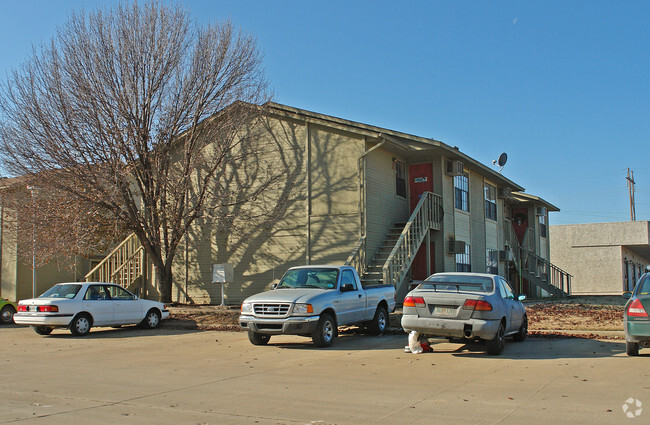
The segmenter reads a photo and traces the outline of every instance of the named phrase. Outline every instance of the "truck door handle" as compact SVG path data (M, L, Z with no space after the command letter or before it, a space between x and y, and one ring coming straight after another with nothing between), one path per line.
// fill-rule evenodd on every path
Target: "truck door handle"
M361 298L362 295L360 294L358 294L358 298Z

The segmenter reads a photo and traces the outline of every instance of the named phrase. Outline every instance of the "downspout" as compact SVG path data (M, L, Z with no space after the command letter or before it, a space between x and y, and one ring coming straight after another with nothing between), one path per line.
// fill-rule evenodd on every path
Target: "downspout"
M306 265L309 265L311 261L311 157L311 146L309 121L305 121L305 125L306 131L305 150L306 189L307 194L306 207L306 245L305 249L306 261Z

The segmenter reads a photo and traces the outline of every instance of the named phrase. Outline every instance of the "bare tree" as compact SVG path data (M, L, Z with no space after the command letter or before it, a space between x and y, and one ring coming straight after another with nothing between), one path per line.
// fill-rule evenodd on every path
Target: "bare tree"
M269 98L268 84L261 66L261 56L254 38L235 29L230 22L200 26L191 20L188 10L178 6L167 6L154 1L142 5L135 3L89 13L73 13L48 45L34 51L30 59L10 75L0 94L2 165L15 175L31 174L46 179L49 185L65 192L86 205L92 205L111 216L137 235L154 265L164 302L172 301L172 263L179 244L193 221L201 214L206 201L220 185L220 172L232 158L245 158L255 144L242 142L253 121L261 116L264 104ZM258 187L268 183L261 179L253 183ZM246 201L233 198L224 201L229 203Z
M75 262L71 261L75 256L94 257L100 256L108 250L115 241L125 237L127 233L125 228L102 208L89 203L55 187L43 186L36 186L33 179L22 177L13 179L4 179L0 181L0 205L3 209L2 225L15 239L15 246L18 259L26 264L35 260L37 268L54 260L63 260L59 262L71 270L75 268ZM39 179L39 183L49 183L44 179Z

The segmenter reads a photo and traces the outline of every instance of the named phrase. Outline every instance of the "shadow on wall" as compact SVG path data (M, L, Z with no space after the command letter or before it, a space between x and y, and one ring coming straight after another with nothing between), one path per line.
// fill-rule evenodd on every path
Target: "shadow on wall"
M212 283L212 264L234 264L235 281L226 285L227 302L232 304L241 301L249 295L270 288L271 284L279 279L288 267L305 264L307 245L307 183L305 165L305 128L302 124L266 118L261 124L249 128L238 150L225 157L202 216L191 227L187 241L187 256L181 246L175 270L175 292L179 300L195 303L219 304L221 300L220 285ZM341 152L345 152L345 138L322 132L311 142L311 203L318 204L316 212L313 205L310 229L311 237L311 259L321 264L344 262L358 238L358 215L356 211L356 198L344 195L357 195L358 185L356 167L334 169L329 165L341 159ZM355 201L353 213L342 213L338 203L340 194ZM187 260L187 291L185 291L185 264Z

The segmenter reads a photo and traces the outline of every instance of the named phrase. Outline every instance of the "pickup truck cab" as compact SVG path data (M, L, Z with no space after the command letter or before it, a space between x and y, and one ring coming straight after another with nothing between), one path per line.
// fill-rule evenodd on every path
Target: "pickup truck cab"
M248 298L242 303L239 321L242 328L248 331L249 340L255 345L266 345L272 335L286 334L307 336L312 338L315 345L322 347L331 346L338 333L338 327L344 325L363 325L374 334L382 334L388 325L389 313L395 310L395 288L391 285L362 286L355 268L347 266L302 266L288 269L280 281L272 290L257 294Z

